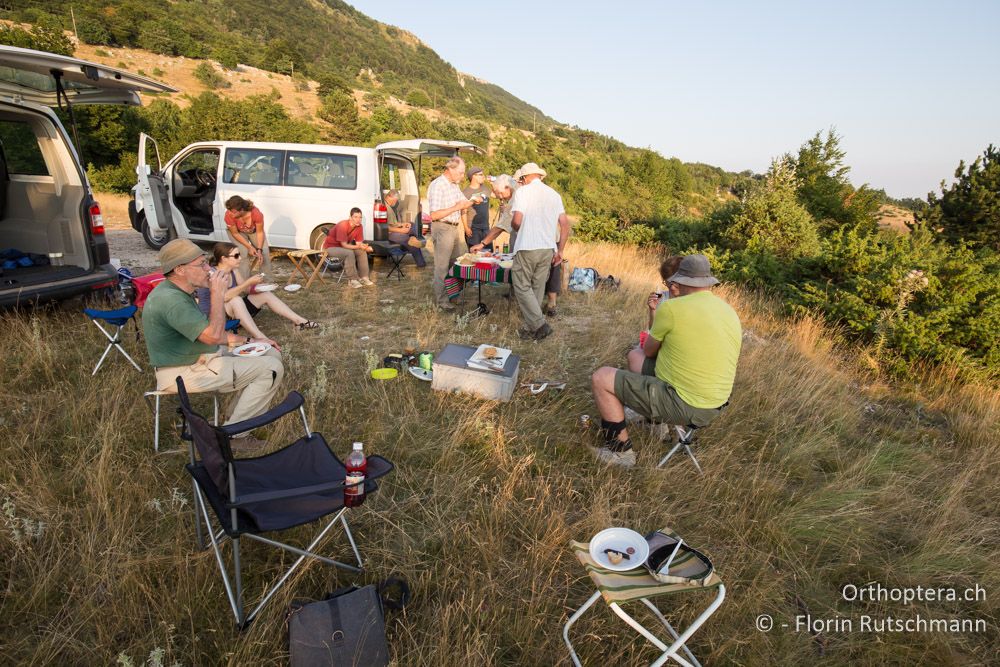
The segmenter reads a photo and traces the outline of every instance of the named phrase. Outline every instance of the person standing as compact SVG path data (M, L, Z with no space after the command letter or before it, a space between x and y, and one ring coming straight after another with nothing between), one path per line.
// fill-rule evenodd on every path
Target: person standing
M399 202L399 190L392 189L387 192L384 197L387 213L388 240L403 246L413 258L416 266L421 269L427 265L421 249L425 246L425 241L417 237L415 224L400 221L397 207Z
M362 212L360 208L355 207L350 210L350 218L339 222L330 229L323 245L328 257L336 257L342 260L349 287L354 288L360 288L364 286L373 286L375 283L369 279L369 268L367 256L374 250L371 246L363 242L362 219Z
M512 216L511 225L518 232L514 248L515 255L512 271L512 285L524 322L519 334L521 338L542 340L553 332L546 322L542 309L545 296L545 286L553 266L561 264L564 248L569 235L569 224L561 196L542 182L547 173L535 163L527 163L520 169L523 186L518 189L511 203Z
M490 206L489 199L492 193L492 188L485 184L485 174L481 167L474 166L469 168L466 174L469 184L462 192L465 197L469 199L479 198L479 202L474 204L465 214L467 243L470 247L480 244L484 244L486 250L492 251L492 245L483 241L490 231L489 217L490 213Z
M454 310L455 306L449 300L445 291L444 281L453 262L465 252L466 244L462 220L462 212L471 207L474 202L466 198L457 184L462 180L465 168L464 160L457 155L446 161L442 174L430 183L427 194L429 214L432 221L431 234L433 243L434 261L433 287L436 304L443 310Z
M509 244L512 253L516 238L516 232L511 225L511 221L513 214L511 210L511 200L519 186L515 178L505 173L496 178L492 185L494 194L499 202L496 221L485 237L477 244L470 247L471 252L479 251L498 238L505 232L509 235Z
M225 204L226 212L224 218L228 234L233 243L243 248L240 270L243 275L250 275L252 262L261 261L260 267L263 272L270 274L272 272L269 246L265 235L263 213L249 200L235 195L226 200Z

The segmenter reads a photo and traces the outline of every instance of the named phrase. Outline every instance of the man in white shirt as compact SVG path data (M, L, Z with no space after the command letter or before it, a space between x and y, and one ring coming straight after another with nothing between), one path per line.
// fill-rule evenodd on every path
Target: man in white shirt
M513 213L511 224L517 232L514 249L515 255L512 272L512 287L525 323L518 333L523 339L542 340L553 332L546 322L542 307L545 296L545 288L552 266L561 264L565 243L569 236L569 224L561 196L542 182L547 173L535 163L527 163L520 170L523 184L514 195L511 205Z
M427 194L429 215L432 221L431 236L433 244L434 263L433 287L437 306L444 310L454 310L455 306L451 304L445 292L444 281L451 264L467 250L461 213L475 203L464 196L457 184L465 177L465 164L462 158L454 156L446 163L442 174L429 185Z

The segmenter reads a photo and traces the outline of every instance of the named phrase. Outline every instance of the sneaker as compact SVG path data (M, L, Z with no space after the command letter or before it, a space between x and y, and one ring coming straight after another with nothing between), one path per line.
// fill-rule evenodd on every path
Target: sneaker
M353 279L348 282L348 286L351 288L355 289L363 287L362 283L355 279Z
M650 431L652 435L656 440L664 442L672 441L673 437L673 426L670 424L660 423L662 424L650 424Z
M642 423L647 421L646 417L627 406L625 406L624 409L625 419L626 423L631 424L638 423Z
M523 327L520 327L517 332L519 338L529 340L535 338L535 332L527 329Z
M447 303L442 303L438 304L438 309L445 311L452 311L456 310L456 306L449 302Z
M426 241L410 236L407 241L407 245L410 247L419 248L424 248L426 245Z
M369 279L369 278L365 277L360 280L361 284L365 286L374 286L375 284L374 282Z
M268 446L267 442L259 439L250 434L242 437L232 438L230 441L230 448L234 454L251 455L257 454Z
M635 466L636 462L636 457L634 449L616 452L604 447L595 449L595 454L598 460L606 464L615 465L627 468L631 468Z
M534 332L533 337L536 341L540 341L547 337L553 333L553 329L545 322L539 329Z

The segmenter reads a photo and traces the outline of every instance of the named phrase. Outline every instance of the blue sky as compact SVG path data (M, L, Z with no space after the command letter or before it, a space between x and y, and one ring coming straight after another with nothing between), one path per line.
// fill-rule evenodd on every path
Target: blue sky
M959 160L971 161L991 143L1000 145L1000 42L994 33L1000 22L1000 1L911 2L735 2L604 2L551 0L531 3L404 2L400 0L354 0L353 6L373 18L412 32L459 70L496 83L557 120L613 136L630 145L651 147L666 156L739 170L765 171L773 157L795 150L817 131L834 127L841 136L854 184L868 183L896 197L924 196L944 179L950 181Z

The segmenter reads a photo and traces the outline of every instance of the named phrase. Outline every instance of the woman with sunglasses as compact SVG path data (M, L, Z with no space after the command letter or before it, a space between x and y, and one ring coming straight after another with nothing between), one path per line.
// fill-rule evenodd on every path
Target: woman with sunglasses
M224 219L230 239L241 248L242 261L240 263L240 271L247 276L251 270L251 261L255 262L259 261L261 270L271 274L270 249L265 235L263 214L250 200L234 195L226 200L225 205L226 211Z
M263 279L262 274L257 274L245 279L239 268L243 250L231 243L219 242L214 245L210 265L220 272L230 275L230 287L226 293L226 311L229 316L238 319L249 335L255 338L269 338L260 331L253 318L267 305L272 311L292 322L296 330L317 328L319 324L298 315L273 292L255 293L255 288ZM207 313L210 307L210 290L198 288L197 295L200 309Z

